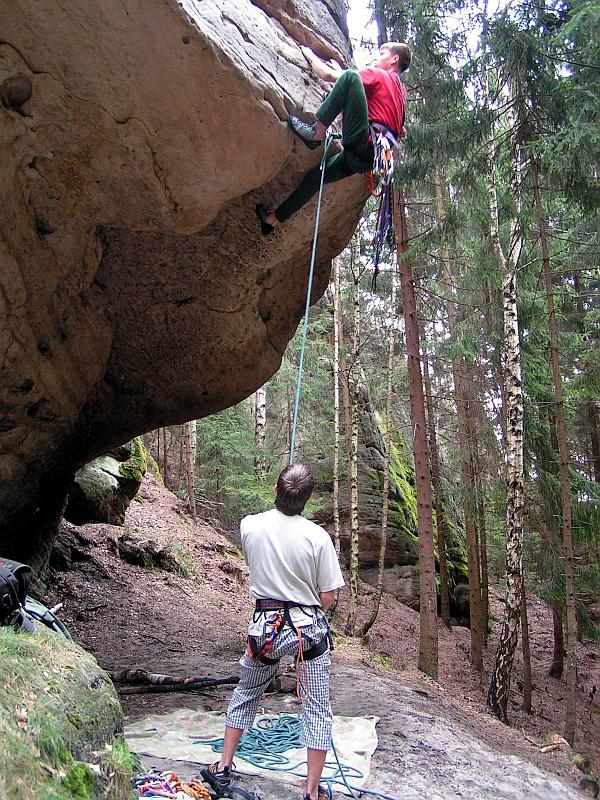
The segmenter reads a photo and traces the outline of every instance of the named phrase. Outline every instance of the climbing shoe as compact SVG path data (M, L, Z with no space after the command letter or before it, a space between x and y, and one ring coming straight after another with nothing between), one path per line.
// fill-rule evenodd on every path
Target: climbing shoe
M256 213L259 218L260 222L260 226L262 235L265 236L272 234L274 230L274 226L266 221L266 217L271 213L271 209L262 204L258 204L255 209Z
M295 116L289 116L287 121L294 134L303 141L304 144L310 149L317 149L322 143L322 141L315 139L316 133L316 124L309 124L304 122Z
M217 797L227 796L225 793L230 787L232 776L232 772L231 768L225 766L223 770L218 770L219 763L218 761L201 770L200 774L202 778L210 787L215 793Z

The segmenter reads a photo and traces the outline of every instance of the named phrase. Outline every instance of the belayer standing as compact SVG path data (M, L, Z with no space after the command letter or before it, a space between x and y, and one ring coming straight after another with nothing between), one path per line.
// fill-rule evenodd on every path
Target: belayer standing
M314 488L314 477L305 465L295 464L283 469L277 481L275 507L269 511L245 517L240 526L242 548L250 571L250 591L257 604L248 629L248 647L241 660L240 682L235 689L228 708L223 750L220 760L202 771L202 776L217 792L227 786L230 780L233 757L244 731L251 728L263 693L276 674L280 658L285 655L296 655L302 702L302 742L307 748L308 774L303 796L307 800L324 800L329 794L319 784L328 750L331 746L332 712L329 697L330 648L328 623L324 613L334 602L336 592L344 583L335 549L327 532L300 515Z
M372 67L361 71L345 70L335 60L323 61L307 47L302 47L302 52L316 74L326 81L335 82L328 96L316 112L315 124L306 123L294 116L287 117L293 132L311 149L320 147L328 128L341 112L343 151L326 159L324 183L331 183L358 173L368 172L373 168L374 152L371 125L388 134L392 142L405 137L404 122L407 89L399 77L410 65L411 55L408 44L389 42L380 46L378 62ZM264 236L270 234L276 225L286 221L309 201L320 188L320 165L308 172L293 193L275 210L260 204L256 209Z

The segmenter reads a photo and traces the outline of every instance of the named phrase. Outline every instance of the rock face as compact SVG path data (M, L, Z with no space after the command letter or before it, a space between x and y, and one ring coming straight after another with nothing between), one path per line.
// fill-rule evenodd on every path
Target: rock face
M256 202L280 202L321 156L293 140L284 120L291 111L315 111L327 88L310 74L298 44L309 44L324 56L349 59L342 0L149 0L143 4L128 0L46 2L14 0L2 15L0 85L33 89L30 98L9 89L0 110L0 519L5 554L28 558L44 547L77 467L142 432L209 414L245 398L275 372L303 311L315 205L310 205L268 239L261 238L254 211ZM364 177L357 176L327 188L319 242L313 301L325 291L331 259L348 241L366 196Z

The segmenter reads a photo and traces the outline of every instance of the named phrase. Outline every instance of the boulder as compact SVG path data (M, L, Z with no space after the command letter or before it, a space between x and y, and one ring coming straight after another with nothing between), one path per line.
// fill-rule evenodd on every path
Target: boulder
M111 453L92 460L77 472L72 486L69 491L64 517L69 521L77 525L82 525L88 522L104 522L113 525L122 525L125 518L125 512L130 502L137 493L146 470L145 450L140 438L136 438L133 442L115 449Z
M303 314L314 213L314 201L268 239L261 237L255 214L256 203L279 203L321 156L293 138L285 122L289 113L316 110L328 87L310 73L298 45L309 44L322 54L347 61L349 50L342 0L149 0L142 4L124 0L90 3L86 0L14 0L3 13L0 49L0 85L4 86L0 111L0 348L0 522L7 554L42 563L76 469L144 431L205 416L246 398L278 369L285 348ZM316 301L327 286L331 259L348 242L368 193L362 175L326 187L312 300Z

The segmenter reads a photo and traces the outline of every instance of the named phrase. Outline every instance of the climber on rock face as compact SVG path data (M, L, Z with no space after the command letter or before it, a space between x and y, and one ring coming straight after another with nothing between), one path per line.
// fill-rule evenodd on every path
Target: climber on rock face
M328 96L316 112L316 120L312 125L294 116L288 117L288 123L294 133L310 150L321 146L328 128L341 112L342 116L342 137L343 151L325 159L324 183L331 183L358 173L369 172L373 166L374 153L370 125L379 124L397 141L405 136L404 117L407 89L399 77L410 65L411 55L408 44L389 42L380 47L378 59L374 66L361 71L345 70L335 60L323 61L307 47L300 48L316 75L329 82L335 82ZM275 210L261 204L256 207L263 235L271 234L276 225L287 220L308 202L320 188L320 164L307 173L299 185L285 201Z

